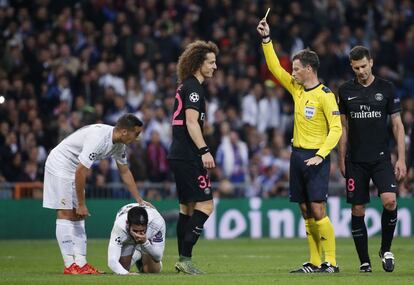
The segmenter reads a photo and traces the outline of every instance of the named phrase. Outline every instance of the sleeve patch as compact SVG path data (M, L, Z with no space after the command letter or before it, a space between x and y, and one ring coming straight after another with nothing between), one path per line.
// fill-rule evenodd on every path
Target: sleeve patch
M332 115L340 115L340 112L338 111L334 111L333 110Z
M115 243L118 245L122 245L121 237L117 237L116 239L115 237Z
M92 152L92 153L89 154L89 158L91 161L95 161L97 157L97 153Z
M324 86L323 88L322 86L322 90L326 93L332 93L332 92L328 87Z
M192 92L189 96L189 100L194 103L199 101L200 97L198 93L194 92Z
M154 237L152 239L153 242L162 242L163 240L162 232L160 231L158 231Z

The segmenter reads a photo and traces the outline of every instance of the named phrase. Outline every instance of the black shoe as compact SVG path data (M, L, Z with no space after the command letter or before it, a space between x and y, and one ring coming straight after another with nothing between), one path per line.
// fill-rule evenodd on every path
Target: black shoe
M319 267L308 262L306 262L298 269L290 271L290 273L314 273L319 272Z
M382 253L380 250L379 255L382 261L382 264L384 271L389 272L393 272L395 265L394 255L390 252L386 252Z
M362 264L361 264L360 268L360 272L363 273L372 273L372 269L370 264L368 263L364 263Z
M339 268L338 266L334 266L332 265L328 262L325 262L321 264L320 271L318 272L323 273L339 273Z

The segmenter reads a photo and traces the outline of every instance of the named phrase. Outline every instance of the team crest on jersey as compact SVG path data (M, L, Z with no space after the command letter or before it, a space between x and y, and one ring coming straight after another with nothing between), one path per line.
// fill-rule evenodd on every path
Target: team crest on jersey
M93 153L95 152L89 154L89 158L92 162L93 161L96 159L97 155L97 153Z
M200 97L198 93L194 92L190 94L189 97L190 101L194 103L199 101Z
M162 242L163 240L162 232L160 231L159 230L153 238L152 241L155 242Z
M308 119L310 119L314 117L316 110L316 108L311 106L305 106L305 117Z
M376 93L375 96L374 96L377 101L382 101L383 99L383 95L380 93Z

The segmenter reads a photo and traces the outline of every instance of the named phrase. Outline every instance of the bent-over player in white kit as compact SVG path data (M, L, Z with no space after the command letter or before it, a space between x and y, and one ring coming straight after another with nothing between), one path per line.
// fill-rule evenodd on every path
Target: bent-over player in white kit
M115 127L103 124L88 125L71 134L56 146L50 153L45 164L43 199L43 207L55 209L57 213L56 228L56 236L65 265L64 274L98 274L100 272L86 262L86 248L87 240L84 220L89 214L85 201L85 183L88 170L92 165L94 161L112 157L116 160L120 175L128 190L139 204L146 204L138 192L136 184L127 164L126 145L136 140L143 128L143 124L138 118L131 114L124 114L117 122Z
M118 212L112 230L108 248L108 266L114 273L123 275L128 274L136 274L129 272L132 264L137 264L139 271L145 273L157 273L161 272L162 266L162 259L165 246L165 236L166 228L164 219L156 209L147 206L141 207L137 202L123 206Z

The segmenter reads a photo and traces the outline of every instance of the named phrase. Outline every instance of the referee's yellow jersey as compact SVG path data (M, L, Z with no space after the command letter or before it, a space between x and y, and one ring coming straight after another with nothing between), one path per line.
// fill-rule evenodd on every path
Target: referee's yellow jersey
M267 65L270 71L291 94L294 101L294 125L293 146L298 148L309 149L317 149L317 155L325 158L337 144L342 133L342 129L339 111L335 96L328 87L321 84L309 90L305 89L302 85L298 84L294 79L280 64L273 47L272 40L268 43L262 43L262 45Z

